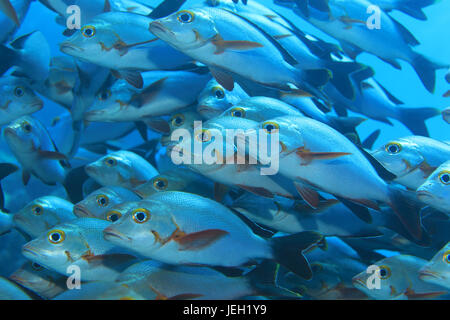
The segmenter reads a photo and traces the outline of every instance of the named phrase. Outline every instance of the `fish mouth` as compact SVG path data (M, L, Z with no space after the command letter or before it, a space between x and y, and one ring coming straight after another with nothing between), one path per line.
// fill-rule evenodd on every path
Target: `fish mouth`
M67 51L71 51L82 52L85 50L83 48L76 46L75 45L64 42L59 45L60 51L66 53Z
M428 270L423 270L419 272L419 277L422 281L425 278L432 278L441 280L443 279L438 273Z
M24 246L22 249L22 254L23 254L27 253L33 255L31 256L39 257L39 255L32 247L28 246Z
M103 236L105 240L117 238L117 239L128 242L131 242L132 240L131 238L119 232L109 228L106 228L103 232Z
M7 135L12 136L16 136L16 133L14 129L8 127L4 129L4 134Z
M84 206L80 205L75 205L73 209L73 213L79 217L94 217Z
M153 33L154 33L155 30L157 34L159 30L160 33L168 33L173 35L175 34L168 29L161 23L158 21L154 21L150 23L149 27L149 31Z
M217 113L219 111L211 107L204 105L199 105L197 108L197 112L201 114Z
M43 101L38 101L40 102L35 103L30 106L32 109L41 110L43 107Z
M417 198L421 199L428 198L433 198L433 195L429 192L425 190L417 190L416 192Z
M362 287L366 287L366 283L361 279L359 278L355 278L357 279L352 279L352 283L355 287L358 286L358 285Z

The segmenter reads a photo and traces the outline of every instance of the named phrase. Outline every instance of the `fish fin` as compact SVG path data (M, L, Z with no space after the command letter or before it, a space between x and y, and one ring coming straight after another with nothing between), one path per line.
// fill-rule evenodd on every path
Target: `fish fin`
M327 200L320 201L316 209L311 207L308 203L307 203L296 201L293 206L293 209L302 214L315 214L320 213L329 208L339 203L339 201L335 199L325 199Z
M2 75L7 71L14 65L17 63L17 58L18 60L17 54L14 50L3 45L0 45L0 75Z
M252 294L259 295L278 297L301 298L301 295L289 290L283 288L278 286L276 280L279 269L279 265L273 261L269 260L264 260L260 265L256 266L253 270L249 272L244 276L255 292Z
M322 87L328 83L330 79L332 79L333 75L331 71L328 69L307 69L302 72L302 77L303 81L304 81L311 85L315 88L319 88Z
M262 187L254 187L238 184L237 186L245 190L262 197L267 198L274 198L274 194L270 191Z
M169 134L170 132L170 126L168 122L165 119L161 118L150 118L152 119L145 120L145 122L150 129L156 132L164 134Z
M76 33L77 29L65 29L62 33L64 36L69 37Z
M134 121L137 130L144 141L148 141L148 136L147 127L145 123L141 121L136 121L135 123Z
M186 0L164 0L154 9L152 11L148 16L149 18L154 19L159 19L167 16L179 10Z
M361 148L359 148L361 152L371 164L374 169L375 169L377 173L383 180L387 181L391 181L396 180L397 176L388 170L375 158L368 152Z
M442 295L448 294L448 291L444 291L424 292L416 292L412 289L411 288L407 288L405 292L403 294L409 299L430 299L435 298Z
M405 42L411 46L416 46L420 44L420 43L409 30L400 23L390 16L391 19L395 25L395 26L402 36Z
M329 80L339 92L345 97L351 100L355 100L355 91L354 84L359 87L361 82L369 78L374 75L373 69L362 64L354 62L349 62L329 61L325 66L333 72L333 77ZM367 78L366 79L358 78L358 83L353 82L355 79L351 77L351 74L358 72L366 68L367 68L373 72L365 72L363 76Z
M22 170L22 181L24 186L27 186L29 181L30 180L31 176L30 172L26 171L27 170Z
M329 0L316 0L312 1L311 0L307 1L309 6L310 6L313 8L322 12L330 12L330 8L328 4Z
M357 59L356 58L363 50L347 42L343 41L341 43L341 47L345 54L351 58L353 60Z
M312 272L309 264L302 252L321 240L324 237L318 233L310 231L307 231L296 234L282 237L275 237L269 240L272 249L274 260L292 272L303 278L308 279L312 279Z
M336 196L337 199L343 203L346 207L350 209L353 214L355 214L358 218L367 223L372 223L372 217L367 207L366 206L362 206L358 204L351 200L346 199L339 197Z
M78 203L84 199L83 190L83 185L85 181L90 178L85 171L85 166L81 166L73 169L69 171L66 175L63 185L65 189L69 199L73 203Z
M430 107L413 108L403 107L399 106L397 110L400 115L400 121L415 135L425 136L429 137L429 133L425 121L430 118L436 116L440 114L440 110L436 108Z
M257 42L247 41L226 41L222 38L220 34L217 34L213 40L210 41L216 46L216 51L213 53L217 55L224 53L226 50L241 51L245 51L252 50L254 49L263 47L263 45Z
M276 35L272 37L276 40L279 40L284 39L295 35L291 34L283 34L281 35Z
M193 251L202 249L210 245L219 240L225 236L229 234L229 232L219 229L209 229L201 231L187 234L175 240L180 246L179 250L182 251L189 250Z
M110 12L111 10L111 5L109 1L110 0L105 0L104 3L103 13L104 12Z
M361 144L362 148L370 150L372 149L376 141L380 135L382 130L378 129L373 132L367 137L363 140Z
M400 100L396 97L388 90L384 87L381 83L374 79L374 80L377 84L383 91L389 99L389 100L395 104L399 105L400 104L404 104L404 102Z
M300 195L303 199L311 208L316 209L319 207L319 203L320 201L318 192L305 186L306 185L296 182L294 182L296 189Z
M54 151L40 150L39 149L38 153L40 157L51 160L68 160L67 156L59 152Z
M229 74L223 71L216 68L210 67L210 71L212 75L218 83L228 91L233 91L234 87L234 82L233 77Z
M302 0L298 1L295 1L295 3L301 14L304 15L305 18L309 18L310 14L308 6L308 1Z
M344 156L351 155L351 153L339 152L313 152L306 150L302 147L300 148L299 148L295 151L298 156L308 163L314 160L327 160L339 158Z
M1 184L1 180L5 178L18 170L18 167L12 164L6 163L1 163L0 166L0 210L7 211L4 206L5 202L3 191Z
M142 76L140 72L139 71L131 70L120 70L119 72L114 75L120 74L119 78L122 78L128 83L134 87L138 89L142 89L144 84Z
M446 98L450 97L450 90L449 90L443 94L443 97Z
M401 70L402 68L398 61L394 60L396 59L391 59L383 58L379 57L380 59L389 64L394 68L398 70Z
M333 106L336 113L339 117L347 117L348 113L347 108L345 106L338 103L333 104Z
M203 294L189 293L185 293L183 294L179 294L171 297L167 297L167 300L188 300L198 298L200 298L204 296Z
M148 103L154 99L157 94L161 91L165 82L168 78L169 77L165 77L163 78L158 80L154 82L147 87L141 92L132 97L130 103L137 102L138 106L139 107L140 107Z
M230 191L230 187L216 182L215 184L214 182L214 199L218 202L222 202L227 193Z
M20 22L16 11L9 0L0 0L0 10L10 19L17 25L15 26L20 26Z

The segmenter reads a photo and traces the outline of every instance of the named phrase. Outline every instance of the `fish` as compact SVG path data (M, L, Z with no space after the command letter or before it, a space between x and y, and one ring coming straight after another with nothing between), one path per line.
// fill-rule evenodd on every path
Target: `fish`
M104 230L105 239L116 245L130 249L146 257L170 264L183 265L190 264L210 266L219 266L236 267L255 259L275 259L297 274L306 278L311 278L311 273L308 264L300 252L320 240L322 236L314 232L306 232L291 236L276 238L268 241L255 235L247 225L225 207L214 201L200 196L181 192L161 192L153 195L144 201L136 202L135 207L119 220ZM234 248L231 255L229 250L230 246ZM228 252L222 255L218 252Z
M423 299L430 299L448 294L448 291L441 287L422 281L419 277L419 271L428 261L409 255L395 255L376 262L375 265L379 268L377 274L379 275L380 283L379 289L368 289L367 285L368 279L374 273L367 273L365 270L353 278L353 283L356 288L362 291L372 298L379 300L408 299L406 300Z
M446 108L446 109L442 111L442 116L445 122L450 123L450 108Z
M436 253L434 257L419 270L419 278L425 282L440 286L450 290L449 263L450 265L450 243L447 243L443 248Z
M175 50L148 32L148 26L152 19L138 14L119 12L107 12L96 16L85 24L70 37L60 44L60 51L71 56L115 71L117 76L124 79L136 88L143 89L143 80L140 72L154 70L172 70L181 68L187 65L192 65L192 59Z
M115 206L124 202L132 201L136 201L141 198L131 191L125 188L117 186L112 186L110 187L104 187L94 191L83 199L82 201L74 205L73 212L77 217L89 217L107 220L107 212Z
M168 122L169 126L169 131L161 137L161 142L162 146L167 146L173 144L173 142L171 139L172 134L177 130L184 129L189 131L194 128L195 121L199 121L203 118L199 113L195 111L190 108L185 109L187 110L182 110L172 115Z
M74 220L77 218L73 213L73 204L67 200L54 196L43 196L34 200L13 215L13 221L16 227L23 231L30 236L34 238L56 225Z
M432 61L412 49L419 44L418 40L413 36L409 30L385 12L381 10L379 18L382 26L382 31L375 29L369 29L367 26L367 21L370 16L367 13L367 8L372 4L368 1L364 0L352 0L350 5L345 1L339 0L327 1L325 10L321 10L309 5L294 8L294 12L313 25L336 39L340 42L343 49L351 58L355 58L360 52L368 52L388 63L397 69L401 69L398 59L408 62L414 69L418 75L424 86L430 93L434 92L435 86L435 70L447 67ZM385 46L389 43L395 43L395 46Z
M298 297L293 293L278 287L275 281L277 273L277 266L273 263L266 263L256 267L244 276L238 277L227 277L223 273L207 267L175 266L168 265L152 260L139 262L128 268L117 277L116 282L123 284L150 300L172 300L195 299L209 300L224 299L231 300L261 294L272 296L286 296L292 298ZM176 280L177 286L171 285ZM218 284L222 290L217 290Z
M60 161L68 159L64 154L59 153L46 129L40 121L30 116L23 116L9 124L4 130L4 137L9 147L21 165L22 169L22 180L24 185L27 185L32 174L45 183L51 185L58 183L63 183L65 179L65 168Z
M111 224L109 221L90 218L82 218L71 222L58 225L44 233L35 239L25 244L22 249L22 254L28 259L60 274L67 275L67 267L72 266L78 266L80 269L80 281L103 280L108 281L116 276L132 264L136 262L136 257L116 247L103 239L101 231Z
M146 182L158 174L158 171L149 163L143 158L135 153L126 150L122 150L109 154L86 166L85 170L87 174L101 185L104 186L120 186L125 188L132 189Z
M43 34L39 31L35 31L21 36L17 38L8 45L10 46L0 45L0 55L1 59L0 68L0 73L2 75L12 67L15 66L15 75L20 74L32 79L41 80L45 80L49 74L50 54L50 48Z
M450 145L440 141L430 138L418 136L411 136L392 140L370 153L374 158L397 177L394 181L414 191L426 181L426 180L440 165L448 160L450 156Z
M66 277L53 271L51 271L39 265L39 264L28 261L22 265L22 267L9 276L9 279L28 289L44 299L51 299L67 290Z
M436 209L449 215L450 213L449 201L450 197L450 160L445 162L436 169L427 179L422 185L417 188L416 193L418 198L430 206Z
M109 90L106 91L106 96L102 91L94 104L91 111L87 112L84 117L87 121L107 122L140 121L144 118L167 115L189 106L195 103L200 92L210 78L209 73L206 68L206 73L200 69L189 71L152 71L143 73L144 85L144 89L138 90L123 83L118 83ZM167 132L168 129L155 124L156 128L163 132Z
M153 21L149 28L151 33L192 58L210 67L213 76L223 87L230 91L234 88L233 78L230 73L236 74L253 81L271 87L282 88L289 90L291 85L301 89L309 90L320 96L320 87L327 83L331 76L330 71L321 69L307 70L301 70L290 64L285 60L279 49L267 36L263 31L234 13L218 8L196 8L189 10L183 10L164 18ZM263 70L274 70L270 75Z

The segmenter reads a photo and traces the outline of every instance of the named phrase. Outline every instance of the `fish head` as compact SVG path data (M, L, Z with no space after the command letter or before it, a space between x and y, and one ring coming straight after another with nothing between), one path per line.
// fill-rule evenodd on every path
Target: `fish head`
M189 131L194 129L195 123L197 121L201 121L201 116L197 112L189 110L190 111L179 112L172 116L169 122L170 131L167 135L163 135L161 141L162 145L165 146L171 145L181 141L177 140L179 139L172 140L172 136L175 135L177 130L182 129ZM179 138L181 139L183 135ZM180 132L182 131L177 131Z
M404 176L411 172L420 166L425 160L419 150L419 147L413 142L406 139L397 139L399 140L394 140L387 143L383 146L371 153L374 158L379 162L389 171L396 175L398 177Z
M447 161L432 173L422 185L416 190L416 194L418 199L431 206L439 209L446 213L450 212L449 202L450 196L450 161Z
M159 192L172 191L182 191L187 187L189 182L182 177L176 174L176 171L173 171L158 175L146 183L136 188L134 191L136 193L142 198L146 198L154 194Z
M158 201L148 200L132 202L128 211L122 218L108 227L104 231L104 239L118 246L133 250L145 256L149 256L149 254L167 244L172 238L179 230L173 218L169 207L165 204Z
M104 219L111 222L115 222L122 218L125 214L129 211L133 204L133 202L130 202L126 201L128 202L123 202L115 205L109 210L106 212L103 218Z
M233 97L232 99L233 92L228 91L220 85L215 79L210 80L206 87L202 91L199 96L198 101L197 112L205 119L210 119L215 117L221 114L225 110L233 106Z
M100 184L106 186L120 186L127 182L133 177L134 171L132 161L125 156L119 152L115 152L109 154L90 164L85 167L86 173Z
M190 10L182 10L161 19L156 20L150 23L149 30L157 37L182 51L200 48L206 44L218 34L213 18L209 15L207 11L200 9L192 9Z
M19 152L28 153L38 150L41 145L41 142L43 138L44 130L39 122L35 119L29 116L24 116L11 123L5 128L4 133L5 138L10 148Z
M70 224L61 224L43 233L38 237L22 246L22 254L28 259L50 269L52 269L65 274L67 267L78 260L84 255L90 251L89 246L82 233L80 228L76 225Z
M105 214L109 211L115 206L126 201L137 200L139 197L129 190L121 187L104 187L94 191L90 194L83 200L76 204L73 209L74 214L79 217L93 217L101 219L105 219Z
M29 86L29 84L23 79L14 77L5 77L0 83L0 114L2 114L2 118L1 122L4 123L14 120L18 118L41 110L43 106L43 102L34 92Z
M54 204L49 197L42 197L34 200L19 211L14 214L13 221L17 226L28 234L34 237L40 235L41 233L62 222L58 215L59 207L54 205Z
M446 287L446 288L450 288L450 242L448 242L442 249L438 251L436 255L419 271L419 278L424 281Z

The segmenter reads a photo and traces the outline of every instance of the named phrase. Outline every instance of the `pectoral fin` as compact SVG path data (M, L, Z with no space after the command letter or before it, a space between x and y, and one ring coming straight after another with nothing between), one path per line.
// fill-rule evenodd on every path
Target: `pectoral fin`
M199 250L204 248L212 244L228 234L228 232L223 230L217 229L210 229L202 231L188 234L181 237L176 240L180 246L179 251L191 250Z
M302 184L295 182L294 183L294 184L297 190L300 195L305 201L310 206L314 209L317 209L319 206L320 200L318 192L309 188Z
M148 103L153 100L160 91L161 91L165 81L169 78L168 77L164 77L164 78L158 80L154 82L142 91L141 93L137 94L132 98L130 103L135 102L137 102L137 106L139 107L144 105Z
M351 155L351 153L341 152L312 152L308 150L307 150L302 147L296 150L296 154L301 158L307 162L310 162L314 160L327 160L334 159L345 156L350 155Z
M237 186L243 189L259 196L261 196L265 198L274 198L274 194L270 191L264 188L260 187L254 187L238 184Z
M259 43L250 41L226 41L219 35L221 34L217 34L214 40L212 40L212 43L216 46L216 50L214 54L218 55L224 53L226 50L245 51L251 50L257 48L263 47L263 45Z
M38 153L41 158L43 158L53 160L68 160L67 156L59 152L54 151L40 150L39 149Z
M129 83L129 84L138 89L142 89L143 87L143 79L141 73L137 71L131 70L121 70L117 72L113 72L113 76L123 79Z

